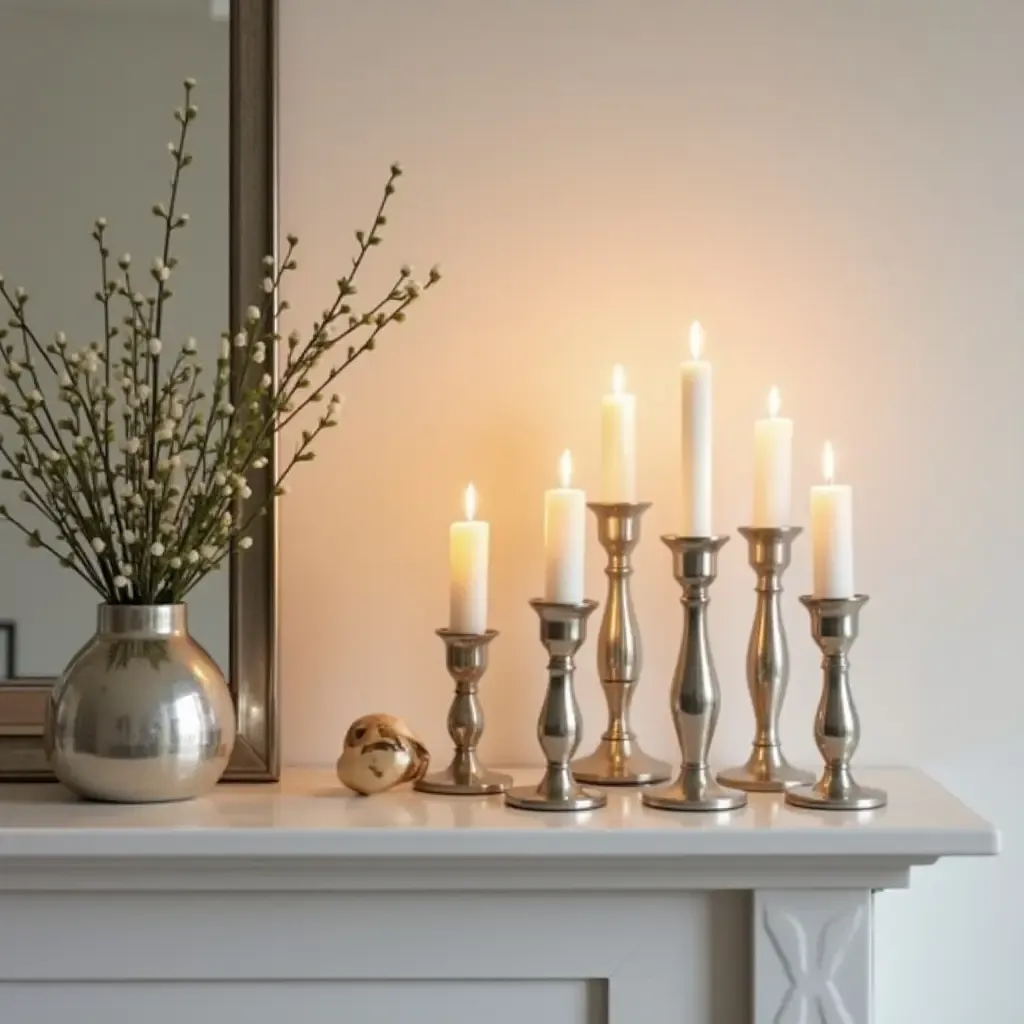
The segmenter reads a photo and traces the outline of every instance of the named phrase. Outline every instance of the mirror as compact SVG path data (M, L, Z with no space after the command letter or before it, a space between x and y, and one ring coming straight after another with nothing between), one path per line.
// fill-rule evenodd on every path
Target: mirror
M154 204L167 202L174 161L168 145L177 135L173 111L182 104L184 77L195 78L198 116L189 126L190 165L182 171L177 210L190 218L174 238L174 292L161 333L166 339L196 338L201 361L214 373L221 334L260 290L262 255L274 252L273 2L264 0L0 0L0 90L9 100L0 106L0 134L7 148L0 188L0 286L13 299L22 286L30 297L26 314L38 336L48 340L65 331L70 346L104 338L104 311L95 294L103 279L94 223L103 216L109 278L120 274L118 260L130 253L129 275L145 284L163 245L163 221L154 214ZM40 746L47 689L95 628L97 596L85 582L47 553L29 549L25 535L5 521L0 533L0 778L39 778L47 774ZM272 513L254 536L254 547L203 581L188 597L190 630L230 677L239 717L239 741L227 778L276 778L277 771L274 645L275 525ZM43 525L41 515L19 501L17 484L0 480L0 499L28 529ZM255 500L267 482L251 480ZM10 311L0 298L5 323Z

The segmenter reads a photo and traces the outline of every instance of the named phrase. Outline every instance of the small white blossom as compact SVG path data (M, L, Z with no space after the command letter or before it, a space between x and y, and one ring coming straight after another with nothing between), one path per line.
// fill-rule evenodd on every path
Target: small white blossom
M297 329L293 329L290 333L288 337L289 344L293 347L299 344L301 340L301 335Z
M181 465L182 459L180 454L175 453L167 460L171 469L176 469Z
M141 509L144 505L144 500L141 495L136 493L131 496L130 501L133 507Z
M233 489L230 485L226 485L221 488L221 494L225 497L229 497L233 494Z
M99 359L97 353L90 348L84 352L82 362L84 370L88 374L93 374L98 370L99 364Z
M126 392L133 390L134 384L132 378L128 376L124 376L120 382L120 387Z
M169 565L172 569L176 570L180 568L182 564L182 559L178 556L173 556L169 561Z
M244 499L248 499L252 494L252 489L247 485L241 489L240 496Z
M238 332L234 338L234 347L243 348L247 345L248 338L244 332Z
M12 359L7 367L5 372L7 377L13 380L17 380L20 376L22 372L22 368L18 362Z
M264 456L260 456L254 459L252 464L253 468L258 470L264 468L268 464L268 460Z
M65 332L61 331L57 331L55 338L55 343L58 348L63 348L67 344Z
M147 479L143 485L144 489L151 493L153 493L158 489L158 485L156 481L152 479Z
M106 548L105 542L101 538L97 537L92 539L90 543L93 550L98 554L102 554Z
M265 277L262 283L263 291L267 294L272 293L274 288L274 284L273 280L269 277Z
M239 548L245 550L251 548L253 544L253 541L251 537L242 537L237 542Z
M47 453L46 458L52 463L58 463L61 459L61 455L56 451L51 449Z
M263 257L262 262L263 266L271 269L274 265L274 257L268 254Z
M267 374L263 374L260 380L260 385L262 389L269 390L272 385L272 380L271 375Z
M22 300L27 298L27 293L24 287L18 286L15 290L15 294L17 299Z
M223 400L217 404L217 412L230 417L234 412L234 406L226 400Z
M105 217L101 217L96 220L95 224L98 229L104 229L107 225L107 220Z
M131 257L130 253L125 252L119 259L118 263L121 269L126 269L130 266L131 262Z
M170 403L169 417L178 421L183 416L184 408L181 402L175 399Z
M193 336L186 339L183 347L186 354L195 354L198 348L197 341Z
M199 553L193 550L189 552L186 557L187 562L192 565L196 564L199 560Z
M140 439L132 437L127 440L124 446L124 450L129 454L137 454L140 449Z
M129 587L129 581L124 575L118 575L114 577L113 582L116 589L123 589Z
M29 400L34 404L43 404L43 397L39 390L33 389L28 396Z
M223 472L219 471L214 474L214 483L220 487L224 486L227 482L227 475Z
M217 552L215 547L212 545L203 545L200 550L200 553L203 559L207 561L212 561L215 557Z
M248 306L246 314L247 322L254 323L260 320L261 314L259 307L253 306Z
M150 548L150 553L156 557L160 557L163 555L165 550L164 545L158 541L152 544Z
M122 534L124 542L127 544L134 544L137 539L136 533L130 529L125 529Z
M158 338L152 338L149 342L149 351L152 356L158 356L162 349L162 341Z
M225 337L221 337L220 356L220 361L228 361L230 358L230 340Z
M260 342L255 346L252 356L253 363L261 364L265 361L266 351L264 343Z
M138 397L141 401L145 401L149 399L151 392L150 386L145 384L140 384L137 390Z
M169 268L165 266L158 271L157 274L158 277L161 282L165 282L169 279L171 272Z
M126 563L119 563L119 570L122 575L127 578L131 578L133 575L133 569L131 565Z

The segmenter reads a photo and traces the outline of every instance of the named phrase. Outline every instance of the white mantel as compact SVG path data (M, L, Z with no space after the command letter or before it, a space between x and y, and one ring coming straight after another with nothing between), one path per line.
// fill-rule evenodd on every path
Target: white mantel
M728 815L677 815L645 809L635 791L612 791L607 809L583 815L548 815L506 810L499 798L444 798L402 790L369 799L349 795L325 772L291 772L280 786L228 786L193 804L130 807L78 803L57 786L5 787L0 793L0 1012L4 1024L49 1024L73 1015L77 1024L128 1024L144 1005L147 1024L236 1017L248 1024L268 1024L287 1018L306 1024L427 1022L431 1024L598 1024L789 1024L819 1018L827 1024L867 1024L871 1019L872 891L908 885L911 869L944 857L997 853L997 831L927 777L908 768L862 773L865 781L888 788L892 802L884 811L843 814L790 810L775 796L754 796L746 810Z

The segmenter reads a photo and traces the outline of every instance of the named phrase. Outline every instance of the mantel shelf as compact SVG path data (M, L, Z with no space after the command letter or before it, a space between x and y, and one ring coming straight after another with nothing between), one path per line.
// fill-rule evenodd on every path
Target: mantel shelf
M747 809L722 815L665 813L643 807L637 790L610 790L607 809L583 814L545 814L509 810L498 797L478 798L431 796L404 788L370 798L349 794L328 771L290 770L279 785L227 785L203 800L143 807L81 803L57 785L14 785L0 788L0 863L14 859L79 858L295 858L363 859L570 858L598 861L604 858L903 858L909 863L924 863L942 856L987 855L998 853L998 832L926 775L909 767L859 772L865 782L886 788L890 795L890 806L878 811L849 813L804 811L790 808L777 795L752 795ZM519 783L538 776L537 768L512 771Z

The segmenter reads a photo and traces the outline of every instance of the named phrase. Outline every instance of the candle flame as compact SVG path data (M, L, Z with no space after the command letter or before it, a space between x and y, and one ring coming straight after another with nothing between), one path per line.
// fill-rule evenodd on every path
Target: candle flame
M475 519L477 507L477 494L474 486L471 482L466 488L464 496L464 509L466 521L472 521Z
M689 337L689 345L692 358L695 360L699 359L702 353L704 345L704 332L702 326L698 321L694 321L690 326Z
M773 386L770 390L768 398L768 413L770 418L776 418L779 413L781 405L781 401L779 389Z
M572 457L571 452L567 449L562 454L559 465L560 482L561 488L568 488L571 486L572 472Z
M624 367L620 364L616 364L613 368L612 375L612 392L616 395L620 395L624 393L626 383Z
M822 465L824 479L827 484L831 484L834 482L835 470L835 456L833 447L831 442L826 441L823 448Z

